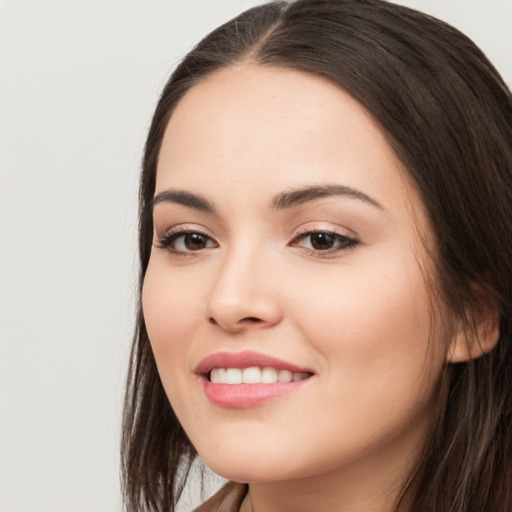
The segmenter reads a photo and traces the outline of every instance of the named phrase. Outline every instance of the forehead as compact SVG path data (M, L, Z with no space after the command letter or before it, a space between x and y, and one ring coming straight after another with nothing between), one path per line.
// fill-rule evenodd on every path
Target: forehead
M372 139L373 146L389 158L394 160L394 155L370 114L350 96L338 87L324 79L290 69L252 65L244 65L233 68L225 68L210 75L189 90L178 104L170 119L164 139L164 147L161 156L166 157L166 147L176 155L184 157L193 141L201 141L204 157L233 156L241 150L249 151L253 158L261 147L271 147L275 155L295 152L299 155L307 150L321 149L326 156L331 156L337 151L341 152L350 145L352 150L359 149L361 156L365 153L367 158L371 156L365 142ZM262 161L267 152L260 152ZM196 158L201 155L188 155Z
M243 189L244 196L268 195L288 188L330 182L361 189L383 204L389 202L406 206L412 204L414 210L423 209L413 188L408 182L408 174L388 143L382 131L369 113L347 93L327 80L294 70L246 64L215 72L190 89L178 104L170 119L165 133L158 163L156 193L169 188L194 188L196 192L207 194L236 193Z

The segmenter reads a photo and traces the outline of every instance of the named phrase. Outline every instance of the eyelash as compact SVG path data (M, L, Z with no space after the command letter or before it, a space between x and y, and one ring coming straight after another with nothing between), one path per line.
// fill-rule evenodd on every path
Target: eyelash
M358 240L334 231L331 231L323 229L305 229L302 233L298 233L290 244L292 247L297 245L297 241L304 240L315 235L326 235L331 238L335 246L325 250L302 248L306 253L317 257L328 256L341 251L344 251L355 248L359 244Z
M188 229L178 227L172 231L165 234L158 240L156 247L167 250L174 255L181 256L187 256L195 252L199 252L203 250L218 247L218 244L208 235L198 230ZM349 237L333 231L318 229L308 229L297 234L289 245L293 247L297 247L299 242L315 235L325 235L330 238L334 246L324 250L320 249L311 249L303 247L303 251L307 254L319 257L332 255L331 254L355 248L360 243L357 239ZM213 242L213 246L206 246L195 250L191 249L187 250L177 249L173 246L179 238L188 236L198 235L204 238L206 244Z
M210 236L198 230L188 229L182 227L178 227L174 230L166 233L158 240L157 247L162 249L166 249L174 255L182 256L186 256L194 252L199 252L200 248L196 251L188 249L189 251L177 249L173 246L178 239L182 237L186 237L188 235L199 235L205 239L207 244L213 240ZM212 247L205 247L202 249L210 248ZM215 241L215 246L218 246Z

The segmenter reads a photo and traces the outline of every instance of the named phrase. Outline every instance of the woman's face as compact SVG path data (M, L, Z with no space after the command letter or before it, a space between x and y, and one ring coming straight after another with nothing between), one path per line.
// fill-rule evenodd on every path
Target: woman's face
M193 87L176 107L166 130L158 163L154 209L154 242L143 288L143 308L147 329L165 391L188 436L207 465L225 477L241 481L274 481L338 473L360 467L371 473L388 470L390 461L398 468L416 454L432 420L437 383L445 360L445 342L430 334L431 305L421 264L425 259L417 231L429 236L425 213L402 168L375 122L355 100L329 82L292 70L246 65L217 72Z

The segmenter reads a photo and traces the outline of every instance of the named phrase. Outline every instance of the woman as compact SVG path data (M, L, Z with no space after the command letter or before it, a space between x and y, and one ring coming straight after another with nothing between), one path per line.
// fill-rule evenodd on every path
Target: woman
M502 79L474 44L453 28L420 13L379 0L300 0L271 3L248 11L208 35L179 65L162 92L149 132L144 156L140 200L141 305L132 355L124 417L123 470L127 510L173 511L195 455L232 482L199 510L282 511L505 511L512 510L511 413L512 153L512 100Z

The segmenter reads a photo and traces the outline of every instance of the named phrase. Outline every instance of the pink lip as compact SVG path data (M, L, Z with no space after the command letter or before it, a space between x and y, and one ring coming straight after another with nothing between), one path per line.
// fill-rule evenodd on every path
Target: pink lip
M287 370L296 373L300 372L309 373L314 373L309 369L300 367L282 360L260 353L249 351L241 352L218 352L204 358L196 367L195 372L200 375L207 375L213 368L240 368L240 369L257 366L258 367L271 367L280 370Z
M212 383L208 378L209 372L215 368L245 368L254 366L263 367L270 367L280 370L286 370L296 373L314 373L308 369L299 367L290 363L256 352L245 351L237 353L221 352L208 356L200 362L195 371L200 377L201 384L206 395L213 403L228 408L249 408L257 406L267 401L287 394L301 387L309 378L298 381L286 383L262 384L222 384Z

